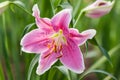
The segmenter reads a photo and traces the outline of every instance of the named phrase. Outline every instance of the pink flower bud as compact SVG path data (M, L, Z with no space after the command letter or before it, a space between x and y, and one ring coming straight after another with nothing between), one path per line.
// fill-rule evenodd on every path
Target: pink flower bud
M8 5L9 5L10 1L3 1L5 2L1 2L0 5L0 13L1 15L3 11L4 13L4 11Z
M98 18L104 15L109 13L111 10L115 1L110 2L112 1L98 0L96 0L95 2L83 9L83 11L84 11L86 16L92 18Z

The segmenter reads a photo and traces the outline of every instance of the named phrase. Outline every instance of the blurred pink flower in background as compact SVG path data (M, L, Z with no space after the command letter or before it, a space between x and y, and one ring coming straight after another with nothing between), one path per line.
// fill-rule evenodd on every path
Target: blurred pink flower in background
M81 45L85 43L87 39L91 39L95 36L96 32L96 30L92 29L86 30L81 33L80 34L78 30L73 28L69 28L69 25L72 17L71 14L71 9L65 9L57 13L52 19L46 18L39 18L40 12L37 5L36 3L33 7L33 16L35 17L36 23L36 25L39 27L36 29L31 31L24 36L21 41L22 51L30 53L34 53L41 54L40 57L39 61L39 65L38 65L36 73L39 75L43 74L45 72L50 69L51 66L59 59L64 66L72 71L76 73L82 73L84 70L85 69L83 57L82 53L79 47Z
M115 1L110 2L112 1L98 0L96 0L95 2L83 9L83 11L84 11L86 16L92 18L98 18L104 15L109 13L111 10L113 6Z

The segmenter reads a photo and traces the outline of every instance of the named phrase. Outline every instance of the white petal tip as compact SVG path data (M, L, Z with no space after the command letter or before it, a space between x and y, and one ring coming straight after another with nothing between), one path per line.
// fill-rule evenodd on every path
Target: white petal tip
M22 47L21 50L22 51L28 53L34 53L32 52L27 50Z
M82 34L87 35L89 39L91 39L95 36L96 32L96 30L94 29L91 29L87 30L83 32L82 33Z
M38 8L38 5L36 4L34 4L32 9L33 11Z
M89 38L91 39L95 36L96 32L96 30L92 29L90 31L91 36L90 34Z
M42 75L44 72L43 73L39 67L37 67L36 74L38 75Z
M40 76L41 75L42 75L38 69L36 72L36 74Z
M77 73L80 74L84 72L84 70L81 70Z
M39 16L40 14L40 12L37 4L35 4L32 9L33 13L32 15L35 16Z
M70 70L78 74L80 74L84 72L85 68L77 70Z

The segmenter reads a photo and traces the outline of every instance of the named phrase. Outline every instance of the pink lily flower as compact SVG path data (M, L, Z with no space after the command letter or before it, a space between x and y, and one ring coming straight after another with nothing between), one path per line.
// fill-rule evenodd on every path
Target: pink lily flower
M88 6L84 9L82 10L84 11L86 16L92 18L98 18L104 15L109 13L111 10L115 1L113 0L112 2L110 1L100 0L96 0L95 2Z
M35 17L36 23L36 25L39 27L36 29L31 31L24 36L21 41L22 51L30 53L35 53L39 54L41 53L39 61L39 65L38 65L36 73L39 75L43 74L45 72L50 69L53 64L58 60L60 60L63 65L67 68L76 73L81 73L84 71L85 67L82 53L79 47L81 45L85 43L87 39L90 39L94 37L96 33L97 32L93 29L87 30L81 33L79 33L77 29L71 28L69 30L69 25L72 17L71 14L71 9L65 9L56 14L52 19L44 18L39 18L40 12L38 8L37 4L33 6L33 16Z

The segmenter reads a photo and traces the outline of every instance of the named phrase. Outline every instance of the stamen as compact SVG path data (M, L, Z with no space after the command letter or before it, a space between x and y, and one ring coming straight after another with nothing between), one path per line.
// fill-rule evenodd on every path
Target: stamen
M54 52L57 53L57 47L58 46L54 45Z
M47 45L49 49L51 49L50 53L49 53L43 58L47 58L48 57L53 53L59 54L59 55L55 57L57 58L61 58L62 56L63 55L61 51L62 51L62 44L66 43L66 39L63 34L63 31L60 29L57 33L53 34L50 38L54 41L53 42Z
M63 55L60 51L60 55L55 58L61 58Z
M59 53L62 49L62 45L60 45Z
M60 29L59 32L61 34L64 32Z
M47 47L50 48L55 42L53 39L52 43L47 44Z
M48 44L47 47L50 48L51 46L52 45Z
M45 56L43 57L46 58L52 54L50 53Z
M55 50L54 46L49 53L45 56L43 57L45 58L49 57Z

